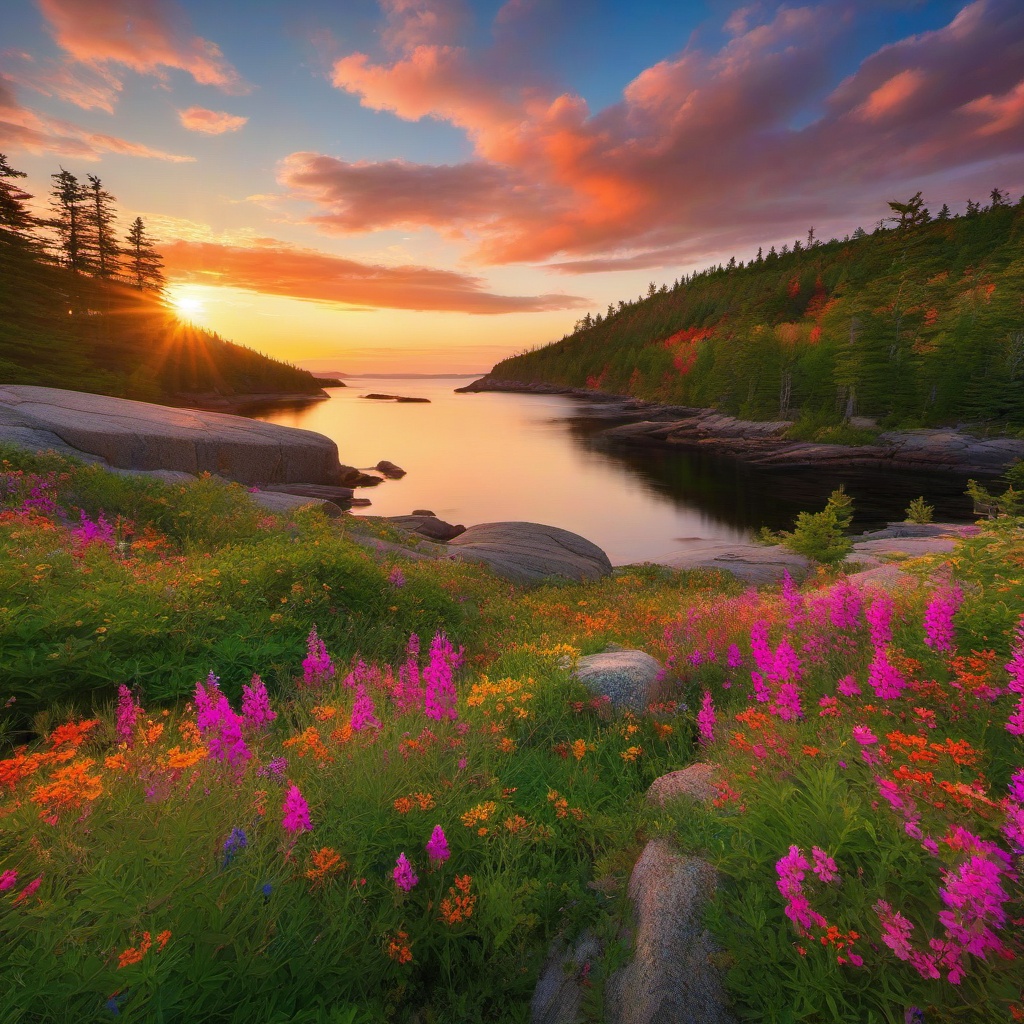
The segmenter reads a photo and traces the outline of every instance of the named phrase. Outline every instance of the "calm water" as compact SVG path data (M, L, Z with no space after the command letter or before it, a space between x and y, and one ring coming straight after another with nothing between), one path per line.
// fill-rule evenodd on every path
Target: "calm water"
M505 519L541 522L577 532L602 547L616 564L659 559L684 550L695 539L746 539L758 527L788 528L799 510L820 508L833 488L843 482L855 500L858 527L866 529L902 517L909 500L922 494L935 506L939 518L969 520L970 505L963 497L964 480L943 475L852 471L847 474L757 469L727 458L696 452L603 449L596 434L614 422L587 417L588 404L569 397L486 393L454 394L467 379L397 380L380 378L352 380L347 388L332 389L329 401L269 407L250 413L261 420L314 430L335 440L343 463L367 468L385 458L407 470L407 477L358 492L372 501L365 514L396 515L427 508L446 521L468 525ZM360 398L370 392L426 397L431 404L399 404Z

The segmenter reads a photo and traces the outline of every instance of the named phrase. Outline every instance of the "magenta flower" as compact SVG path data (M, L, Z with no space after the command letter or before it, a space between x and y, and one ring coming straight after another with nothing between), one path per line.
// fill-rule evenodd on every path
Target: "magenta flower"
M774 661L771 648L768 642L768 623L764 620L759 620L751 627L751 649L757 670L764 676L770 676L774 666Z
M848 582L832 589L829 616L831 623L835 629L847 633L854 631L859 626L863 603L860 592Z
M1011 661L1004 666L1010 677L1008 689L1012 692L1024 695L1024 614L1015 628L1015 637L1011 650Z
M282 826L286 831L293 834L300 831L308 831L312 829L308 805L297 785L291 784L287 790L282 808L283 815Z
M728 668L734 670L740 668L743 663L743 658L739 648L735 643L731 643L728 648L726 662Z
M897 669L893 666L889 660L887 651L879 646L876 650L869 669L869 676L868 681L879 699L888 700L898 698L906 687L906 682Z
M795 721L803 717L800 693L798 686L794 682L788 681L780 684L770 709L783 721Z
M1016 708L1007 721L1006 728L1011 734L1017 736L1024 735L1024 696L1022 696L1018 702Z
M914 925L901 914L897 912L886 902L878 899L873 908L878 916L882 927L882 942L891 949L900 960L910 960L914 952L910 939Z
M797 682L801 675L801 665L799 657L787 638L783 638L779 643L772 658L772 667L768 676L769 680L776 682Z
M440 825L434 825L431 836L426 845L426 851L432 863L440 864L449 859L450 852L445 834Z
M787 854L776 863L777 879L777 888L787 901L785 913L802 935L812 927L827 927L827 919L813 910L803 890L803 881L810 864L797 845L792 845Z
M934 650L940 652L951 652L954 648L954 628L953 619L963 600L963 592L958 585L936 591L926 609L924 617L925 643Z
M425 686L425 699L424 712L427 717L437 720L448 718L453 720L457 717L455 688L453 678L455 671L462 662L463 650L455 651L444 632L438 632L431 643L429 662L422 672Z
M830 883L838 877L838 872L835 860L819 847L813 845L812 850L813 865L812 869L815 875L824 883Z
M388 577L388 582L397 589L403 588L406 583L406 578L400 567L393 568Z
M103 544L111 548L115 547L115 539L114 528L106 519L101 511L94 522L89 519L84 510L80 510L80 525L71 530L71 534L77 541L86 546L93 543Z
M319 637L314 624L307 638L307 657L302 661L303 671L303 685L309 688L319 688L335 675L335 667L327 651L324 643Z
M756 671L751 671L751 678L756 700L760 703L764 703L770 701L772 695L770 690L765 683L761 673Z
M131 745L133 738L136 724L143 712L141 707L135 701L131 691L126 685L120 684L118 690L118 700L116 714L116 731L123 741Z
M878 737L873 733L869 727L862 725L856 725L853 729L853 737L856 742L862 746L866 746L874 744L878 742Z
M218 681L211 671L205 685L201 682L197 684L195 696L197 715L197 726L201 736L206 741L209 758L235 767L241 766L253 756L243 737L243 718L233 711L226 696L220 691Z
M395 867L392 872L393 879L397 887L405 892L409 892L418 882L418 878L404 852L402 852L397 859Z
M703 696L701 707L696 716L701 746L714 742L714 728L716 720L716 716L712 699L710 692L706 690Z
M894 606L892 598L885 594L878 594L867 609L866 616L868 621L871 641L876 648L888 646L892 639L892 618Z
M13 901L13 905L17 906L26 902L34 895L41 885L42 874L27 884Z
M837 691L840 695L850 697L861 695L861 689L857 683L853 675L846 675L837 682Z
M357 732L368 727L379 728L381 724L375 715L375 707L372 699L367 692L365 684L359 682L351 716L351 728Z
M278 717L271 707L267 690L259 674L254 674L249 684L243 684L242 714L244 718L246 727L254 731L261 731Z
M17 881L18 873L15 869L8 869L0 873L0 891L4 891L14 887Z
M1011 799L1024 804L1024 768L1021 768L1012 776L1008 787L1008 793Z

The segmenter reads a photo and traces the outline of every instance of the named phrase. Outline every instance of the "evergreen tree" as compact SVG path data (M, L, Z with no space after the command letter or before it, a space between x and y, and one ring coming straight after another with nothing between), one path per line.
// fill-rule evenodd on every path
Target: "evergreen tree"
M993 188L990 194L991 207L994 208L1010 205L1008 201L1009 197L1005 191L998 188Z
M113 210L114 197L102 187L101 181L97 176L88 174L87 220L90 226L93 251L93 262L98 276L107 279L116 275L119 268L120 249L117 243L114 225L115 218Z
M51 191L51 206L55 215L48 223L57 233L60 261L70 269L78 273L87 272L90 268L85 206L86 193L75 176L61 167L61 172L51 175L54 185Z
M127 258L129 276L134 287L161 289L164 283L164 276L162 270L163 260L153 246L152 240L147 233L141 217L137 217L133 222L126 238L128 244L125 254Z
M909 229L923 225L930 220L930 212L923 206L922 192L918 191L908 202L889 201L888 205L896 216L888 218L889 222L896 224L898 229L903 230Z
M763 261L763 251L761 246L759 246L757 253L756 259L756 263L761 264Z
M980 212L980 204L971 199L967 199L966 216L971 217L977 216Z
M7 234L24 235L33 227L35 222L28 210L26 203L32 196L20 188L13 179L26 177L25 172L11 168L4 153L0 153L0 232Z
M950 219L950 210L947 203L943 203L943 204L937 216L937 220L944 221Z

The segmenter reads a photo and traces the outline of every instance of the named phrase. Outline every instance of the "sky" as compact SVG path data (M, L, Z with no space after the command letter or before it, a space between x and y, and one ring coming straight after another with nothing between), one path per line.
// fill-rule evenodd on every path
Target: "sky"
M164 256L171 299L184 316L258 350L320 371L476 372L508 355L560 338L582 317L699 268L814 234L823 240L877 225L889 199L907 199L920 188L933 212L945 201L955 213L999 186L1016 199L1024 189L1024 0L833 0L806 4L582 0L64 0L5 0L0 17L0 147L42 205L57 167L102 177L125 224L141 215Z

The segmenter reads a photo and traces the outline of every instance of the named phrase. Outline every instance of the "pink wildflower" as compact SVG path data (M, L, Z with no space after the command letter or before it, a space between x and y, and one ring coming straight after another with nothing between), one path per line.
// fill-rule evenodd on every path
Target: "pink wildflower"
M803 880L810 864L797 845L792 845L787 855L776 863L778 891L787 899L785 914L794 924L802 935L812 927L824 927L828 924L824 917L813 910L803 890Z
M27 884L13 901L12 905L16 906L24 904L34 895L41 885L42 874Z
M437 632L431 644L429 662L422 672L425 685L425 697L424 712L427 717L437 720L448 718L453 720L457 718L456 701L456 693L453 678L454 672L461 663L463 652L461 648L456 652L444 632Z
M735 643L731 643L728 648L726 662L728 668L734 670L742 667L743 662L743 658L739 648Z
M253 730L261 730L275 720L277 715L271 707L267 690L259 674L254 674L249 684L243 684L242 714L245 720L245 725Z
M863 602L859 591L848 582L834 587L831 592L830 622L835 629L845 633L853 632L859 625Z
M830 883L838 877L838 872L835 860L824 850L819 847L812 847L813 871L818 878L824 883Z
M869 669L869 682L878 698L885 700L898 698L906 686L906 682L889 660L887 652L883 647L877 648Z
M400 567L393 568L388 577L388 582L397 589L404 587L406 583L406 578Z
M925 643L934 650L940 652L951 652L954 648L954 628L953 619L963 600L963 592L957 584L952 587L941 589L933 596L926 609L924 619Z
M220 691L217 678L211 671L205 685L201 682L197 684L195 698L197 713L197 726L202 737L207 742L208 757L238 768L253 756L245 742L242 731L243 718L234 712L226 696Z
M392 872L393 879L397 887L405 892L409 892L418 882L418 878L404 852L402 852L397 859L395 867Z
M871 641L876 648L884 647L891 643L892 637L892 618L894 606L892 598L886 594L878 594L867 609L866 616L868 621Z
M432 863L440 864L449 859L450 852L445 834L441 825L435 825L430 838L426 845L426 851Z
M861 693L861 689L857 683L853 675L846 675L837 682L837 691L840 695L848 697L859 696Z
M8 869L0 873L0 891L4 891L14 887L17 881L18 873L15 869Z
M301 831L308 831L312 829L308 805L297 785L291 784L287 790L282 808L283 815L282 826L288 833L295 833Z
M767 679L774 682L797 682L802 674L801 665L799 657L787 638L783 638L779 643L772 658L772 667Z
M783 721L794 721L802 718L803 714L799 688L795 682L788 681L780 684L771 707L774 713Z
M307 637L307 657L302 661L303 671L303 685L309 688L319 688L335 675L336 669L327 651L324 642L319 638L315 625Z
M1008 689L1012 692L1024 695L1024 615L1022 615L1015 629L1015 637L1011 650L1011 661L1004 666L1010 677Z
M791 625L799 619L804 609L804 599L788 570L784 570L781 592L783 600L791 617Z
M874 744L878 742L878 737L873 733L869 727L862 725L856 725L853 729L853 737L856 742L862 746L866 746Z
M80 525L71 530L71 535L80 543L86 546L93 543L103 544L111 548L115 547L115 538L113 526L108 522L102 512L98 514L95 522L89 519L84 510L80 510Z
M359 682L351 716L351 728L357 732L369 727L379 728L381 724L375 715L375 704L367 692L365 684Z
M713 702L710 692L706 690L703 696L701 707L696 716L696 720L700 736L700 744L705 745L714 742L714 729L716 718Z
M768 623L764 620L759 620L751 627L751 648L757 670L763 675L770 676L774 665L774 661L768 639Z
M1024 735L1024 696L1022 696L1018 702L1016 708L1007 721L1006 726L1007 731L1016 736Z
M949 909L938 913L939 921L946 927L949 937L969 953L984 959L987 951L1000 952L1003 947L992 929L1002 927L1007 920L1003 905L1009 898L1000 881L1001 869L999 865L983 856L975 854L954 871L944 872L945 886L940 889L940 896Z
M765 683L761 674L756 671L751 671L751 678L756 700L760 703L765 703L771 699L771 692Z
M1010 798L1018 802L1024 803L1024 768L1020 768L1012 777L1008 786L1008 791Z
M122 683L118 689L118 700L116 714L116 724L115 728L118 735L125 742L131 745L133 739L136 723L143 712L141 707L136 702L130 689Z
M882 942L891 949L900 960L910 960L914 952L911 943L910 938L914 925L884 901L878 900L874 905L874 909L879 918L882 925Z

